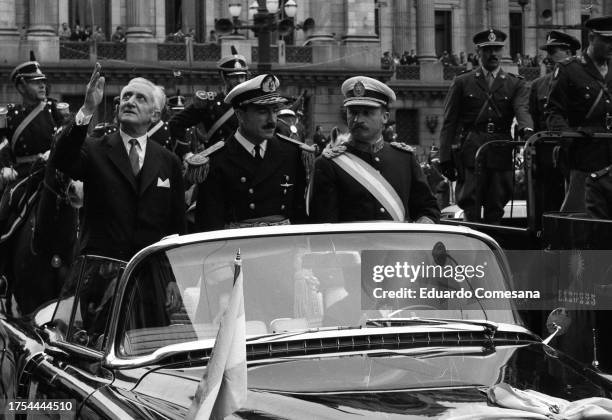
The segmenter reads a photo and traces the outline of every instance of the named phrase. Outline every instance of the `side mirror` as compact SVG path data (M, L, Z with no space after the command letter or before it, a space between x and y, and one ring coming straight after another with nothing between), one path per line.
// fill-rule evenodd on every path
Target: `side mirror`
M548 331L550 335L545 339L543 341L544 344L548 345L552 339L556 336L565 334L571 324L571 319L567 313L567 309L563 308L557 308L549 314L546 322L546 326Z

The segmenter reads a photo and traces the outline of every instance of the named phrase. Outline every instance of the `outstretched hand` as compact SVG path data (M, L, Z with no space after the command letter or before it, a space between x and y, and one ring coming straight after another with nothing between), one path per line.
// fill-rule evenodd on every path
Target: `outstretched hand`
M87 85L83 107L85 113L89 115L93 114L102 101L104 93L105 77L100 74L101 67L100 63L96 63L91 77Z

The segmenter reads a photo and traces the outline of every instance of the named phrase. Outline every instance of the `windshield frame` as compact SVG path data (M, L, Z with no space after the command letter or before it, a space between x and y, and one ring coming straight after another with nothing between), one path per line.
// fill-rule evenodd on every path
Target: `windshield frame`
M150 364L157 360L170 354L179 353L186 350L180 350L184 343L168 346L157 350L153 353L139 356L125 356L120 351L118 332L122 317L121 313L129 284L133 279L133 275L142 261L146 260L148 256L157 252L165 252L185 245L234 240L320 234L352 234L356 233L371 234L426 233L455 234L473 238L483 242L494 253L502 274L506 280L509 289L513 283L507 260L499 245L489 236L480 232L468 228L442 225L421 225L393 222L366 222L360 223L306 225L294 225L273 227L237 229L216 231L180 236L174 235L148 247L142 250L132 258L125 269L119 283L114 303L108 332L110 340L107 344L107 351L104 363L107 367L120 368L128 368ZM523 327L521 318L513 302L509 302L516 324ZM211 348L215 340L209 340Z

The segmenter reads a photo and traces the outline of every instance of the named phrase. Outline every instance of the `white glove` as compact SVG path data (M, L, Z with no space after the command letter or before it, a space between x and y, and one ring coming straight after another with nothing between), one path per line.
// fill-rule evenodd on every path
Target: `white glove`
M13 181L17 179L18 173L13 168L9 167L5 167L0 170L0 181L3 183L8 183Z

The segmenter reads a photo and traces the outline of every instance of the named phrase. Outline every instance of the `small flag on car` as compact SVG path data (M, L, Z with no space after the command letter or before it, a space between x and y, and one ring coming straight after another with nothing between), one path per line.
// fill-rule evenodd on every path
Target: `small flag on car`
M204 376L200 382L188 413L186 419L190 420L211 419L222 419L239 409L246 401L247 387L245 315L244 308L243 283L243 276L241 266L240 251L238 251L235 262L234 285L228 306L223 314L213 350Z

